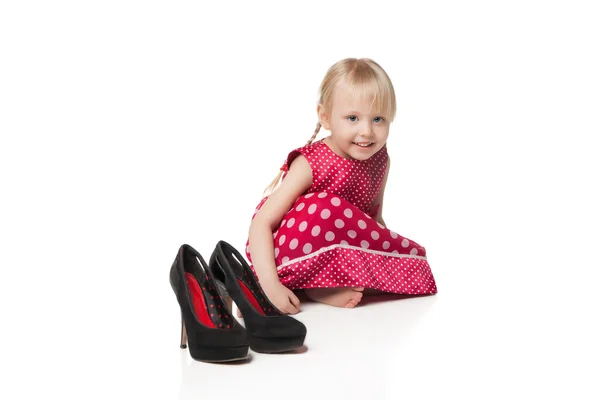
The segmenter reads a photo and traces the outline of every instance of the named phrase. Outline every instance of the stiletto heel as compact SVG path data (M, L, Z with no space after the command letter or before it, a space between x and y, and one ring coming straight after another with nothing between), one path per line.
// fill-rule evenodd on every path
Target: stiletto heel
M257 352L266 353L273 353L290 351L303 345L307 331L305 325L290 316L284 315L271 303L263 291L254 274L239 252L231 245L223 241L219 241L210 259L209 267L219 286L225 288L227 293L237 305L243 315L251 349Z
M189 245L183 244L180 249L170 270L170 283L181 309L182 321L180 347L183 349L187 347L192 358L198 361L213 362L223 362L243 360L248 357L249 346L246 331L229 312L215 284L215 279L201 255Z
M181 335L180 348L183 349L187 348L187 337L184 321L182 316L181 325Z

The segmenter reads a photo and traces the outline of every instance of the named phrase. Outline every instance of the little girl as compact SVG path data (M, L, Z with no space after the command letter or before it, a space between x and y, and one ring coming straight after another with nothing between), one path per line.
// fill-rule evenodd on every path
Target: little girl
M319 122L308 144L290 152L279 174L265 191L266 195L258 205L250 226L246 254L268 298L284 313L294 314L299 311L300 301L292 290L303 289L307 297L329 305L351 308L359 303L364 293L436 294L437 288L427 260L424 247L388 229L382 217L383 201L390 163L386 147L390 124L395 117L396 105L394 88L386 72L373 60L349 58L339 61L328 70L321 85L317 111ZM314 142L321 127L331 132L330 136Z

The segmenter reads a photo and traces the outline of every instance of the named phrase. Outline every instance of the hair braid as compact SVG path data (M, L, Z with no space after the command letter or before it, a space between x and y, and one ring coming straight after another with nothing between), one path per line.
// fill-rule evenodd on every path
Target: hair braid
M315 139L319 132L321 127L321 123L319 121L316 126L316 128L312 136L308 142L307 141L307 145L312 143Z

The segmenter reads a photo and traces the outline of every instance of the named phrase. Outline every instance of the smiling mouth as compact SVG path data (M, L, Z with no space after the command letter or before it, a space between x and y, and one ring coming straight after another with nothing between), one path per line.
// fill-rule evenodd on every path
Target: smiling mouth
M366 148L368 147L370 147L375 144L372 142L359 142L361 143L355 142L351 142L354 144L360 147Z

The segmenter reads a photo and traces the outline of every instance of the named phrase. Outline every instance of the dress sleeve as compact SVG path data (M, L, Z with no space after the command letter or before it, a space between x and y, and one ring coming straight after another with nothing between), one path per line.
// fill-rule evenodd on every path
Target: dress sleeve
M302 154L301 149L296 149L292 151L291 151L288 156L284 162L283 166L280 169L285 172L288 172L291 165L294 160L298 155Z
M292 163L299 155L304 155L307 159L312 170L313 166L308 156L311 152L312 148L311 146L304 146L294 150L289 153L280 170L284 172L283 177L287 174Z

